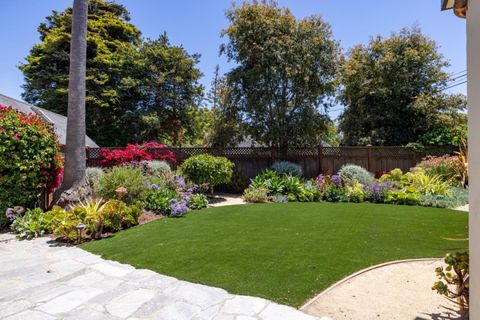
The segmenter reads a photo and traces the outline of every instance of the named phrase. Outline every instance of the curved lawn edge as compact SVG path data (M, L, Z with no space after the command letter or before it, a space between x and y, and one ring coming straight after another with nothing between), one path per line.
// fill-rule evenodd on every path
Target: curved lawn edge
M441 259L451 246L446 238L456 238L467 231L467 214L447 209L372 204L330 203L290 203L286 204L264 204L238 205L206 209L191 213L179 219L163 219L121 232L108 239L82 244L82 248L108 259L118 261L191 282L222 288L234 294L255 296L299 308L344 279L372 268L404 260L421 259L425 257L437 257Z
M418 258L414 259L407 259L390 261L371 266L355 272L333 284L309 300L304 304L297 309L304 311L312 304L319 299L344 283L353 279L370 271L381 268L393 265L408 263L415 262L425 262L432 261L430 262L442 261L444 258Z

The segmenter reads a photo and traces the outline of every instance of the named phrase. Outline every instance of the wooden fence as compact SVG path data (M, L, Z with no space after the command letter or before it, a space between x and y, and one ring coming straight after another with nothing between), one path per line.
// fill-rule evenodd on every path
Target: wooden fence
M190 156L207 153L217 156L224 156L234 162L236 171L249 178L255 177L258 173L272 165L275 161L285 160L297 163L302 166L306 178L316 177L320 173L336 173L344 164L355 164L363 167L376 175L398 168L407 171L427 155L440 156L447 154L451 154L456 150L452 147L429 147L419 151L404 147L379 147L369 146L367 147L327 147L292 149L282 153L275 149L267 148L207 148L203 147L171 148L179 164ZM100 148L87 148L87 166L100 166ZM118 148L103 148L107 149L120 149Z

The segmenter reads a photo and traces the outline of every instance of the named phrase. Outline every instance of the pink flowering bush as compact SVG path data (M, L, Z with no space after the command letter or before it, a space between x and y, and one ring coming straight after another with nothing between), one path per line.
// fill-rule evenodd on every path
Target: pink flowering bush
M122 165L133 162L156 160L164 160L169 162L172 164L176 164L176 159L172 151L167 147L165 145L154 142L148 142L141 145L137 144L128 144L126 148L122 149L100 149L101 164L105 166L110 167L118 165Z
M52 191L60 185L61 177L63 171L59 145L53 127L35 114L25 114L10 107L0 106L0 227L9 224L5 215L6 210L15 206L22 206L30 209L37 205L42 190Z
M445 181L449 181L460 186L464 187L467 181L468 170L466 164L462 160L461 154L452 156L446 155L440 157L430 156L425 157L422 161L418 166L424 169L427 174L432 175L438 175Z

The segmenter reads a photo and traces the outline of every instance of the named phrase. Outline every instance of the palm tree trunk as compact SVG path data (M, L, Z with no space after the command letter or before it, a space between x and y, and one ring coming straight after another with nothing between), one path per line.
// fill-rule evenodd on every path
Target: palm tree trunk
M86 156L85 143L86 127L85 120L86 72L87 30L88 8L88 0L74 0L72 19L72 29L70 53L69 85L68 100L68 113L66 142L64 179L62 189L67 190L83 182L86 168Z

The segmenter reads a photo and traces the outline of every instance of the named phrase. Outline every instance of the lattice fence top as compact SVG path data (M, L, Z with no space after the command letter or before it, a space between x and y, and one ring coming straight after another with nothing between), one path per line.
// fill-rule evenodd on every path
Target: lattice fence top
M422 157L429 155L440 156L453 153L455 149L452 147L428 147L422 150L413 151L413 149L404 147L331 147L309 148L294 148L283 151L271 148L255 147L221 148L195 147L187 147L185 148L171 148L177 159L183 160L191 156L208 153L217 156L224 156L231 159L258 159L271 158L280 159L284 158L291 159L297 159L319 157L358 158L363 159L372 156L378 158L408 158L413 156ZM123 148L87 148L87 160L100 160L100 149L114 150Z

